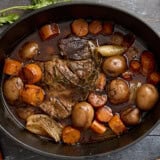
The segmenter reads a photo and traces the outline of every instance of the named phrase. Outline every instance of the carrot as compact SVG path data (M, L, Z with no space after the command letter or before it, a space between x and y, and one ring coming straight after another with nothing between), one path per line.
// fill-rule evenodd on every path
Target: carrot
M88 23L83 19L77 19L76 21L75 19L71 25L72 32L77 36L82 37L87 35L88 33Z
M47 24L41 27L39 31L40 37L43 39L41 40L46 40L53 37L58 35L60 32L60 30L58 24L54 23L52 24Z
M27 64L23 69L22 73L24 77L24 79L28 82L26 83L32 84L37 82L41 80L42 76L42 72L40 67L36 64L32 64L34 63L30 64Z
M119 116L120 115L115 114L108 123L109 125L109 126L116 135L119 135L125 131L126 129L125 125L124 125Z
M88 97L88 101L93 107L97 108L98 107L102 107L107 101L107 96L108 95L97 92L91 92Z
M156 72L152 72L152 73L148 75L147 80L147 82L152 84L155 85L159 83L160 81L160 73Z
M133 73L129 71L125 71L127 72L122 73L122 78L128 81L131 81L132 79Z
M134 72L139 72L140 70L141 65L139 61L137 60L132 60L130 63L130 70Z
M114 27L113 23L107 22L106 21L103 25L102 33L106 35L111 35L113 33Z
M28 104L35 106L36 106L42 103L44 99L44 92L42 88L40 87L39 86L26 84L24 88L20 94L22 101L23 101Z
M103 134L107 129L107 127L106 127L102 124L100 123L96 120L94 120L91 125L90 128L95 132L99 134Z
M96 112L96 119L101 122L109 122L112 117L113 117L112 110L108 107L100 107L102 108L98 108L98 110Z
M89 25L89 32L95 35L96 35L102 31L102 23L100 21L96 20L92 21Z
M62 133L62 138L63 142L69 144L73 144L77 143L80 139L81 135L79 130L74 128L70 126L67 126L63 128Z
M5 65L4 63L3 73L10 75L14 76L12 75L18 75L22 67L22 63L21 63L18 61L8 58L6 59L5 60Z
M99 73L98 77L95 83L96 89L103 90L106 84L106 75L103 73Z

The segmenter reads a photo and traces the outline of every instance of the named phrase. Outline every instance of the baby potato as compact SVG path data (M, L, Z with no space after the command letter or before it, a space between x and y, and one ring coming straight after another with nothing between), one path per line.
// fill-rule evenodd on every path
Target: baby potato
M125 102L129 100L129 96L130 94L128 85L124 80L120 79L115 79L111 81L108 87L108 93L109 101L113 104L120 104Z
M146 111L152 109L158 100L159 95L157 90L154 85L150 84L143 84L142 86L138 88L136 95L136 104L139 109Z
M85 102L81 102L77 104L76 104L73 109L72 112L72 122L75 127L79 127L86 128L90 127L91 124L94 116L94 112L93 108L89 103Z
M105 59L104 62L102 66L104 73L108 76L112 77L116 77L120 75L121 74L126 71L127 67L127 65L125 57L118 55L114 56L113 56Z

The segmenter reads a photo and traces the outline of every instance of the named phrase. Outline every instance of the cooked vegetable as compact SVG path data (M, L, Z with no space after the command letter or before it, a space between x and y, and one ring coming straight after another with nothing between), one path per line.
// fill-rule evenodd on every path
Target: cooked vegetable
M106 75L103 73L99 73L98 75L98 79L97 77L95 84L96 88L96 90L103 90L105 88L106 82Z
M62 135L62 139L64 143L70 144L74 144L78 142L80 140L81 134L79 130L74 128L70 126L67 126L63 128Z
M102 23L100 21L96 20L92 21L89 25L89 32L95 35L96 35L102 31Z
M152 109L158 100L159 95L157 90L154 85L150 84L143 84L142 86L138 88L136 95L136 104L139 109L146 111Z
M106 132L107 128L108 127L106 127L102 124L95 120L94 120L91 125L90 128L95 132L99 134L104 134L102 133Z
M114 33L111 38L111 44L121 46L123 42L124 36L122 33L118 32L114 32Z
M135 125L136 125L140 123L141 118L141 114L139 109L135 107L129 106L131 107L128 107L120 113L121 120L122 120L125 125L132 125L130 126Z
M156 72L152 72L152 73L148 75L147 80L147 82L152 84L155 85L159 83L160 81L160 73Z
M125 58L123 56L117 55L115 56L113 56L105 59L102 66L104 73L108 76L112 77L116 77L120 75L121 74L126 71L127 67L127 63Z
M124 71L126 72L122 73L122 78L128 81L131 81L132 79L133 73L129 71Z
M58 24L54 23L52 24L47 24L41 27L39 31L40 35L40 37L43 39L41 40L46 40L53 37L58 35L59 33L60 35L60 30Z
M141 67L141 65L139 61L137 60L133 60L130 62L130 66L129 67L132 72L139 72Z
M142 74L146 76L154 71L155 67L155 61L154 57L152 53L148 51L144 51L141 55L141 62L142 70Z
M39 51L39 47L38 43L33 41L29 41L29 42L24 43L19 51L19 54L21 58L27 60L27 59L31 59L37 55Z
M111 35L112 34L114 30L114 26L113 23L109 22L104 22L102 32L104 35Z
M128 48L133 44L135 40L135 36L131 33L129 33L124 36L122 45L127 48Z
M4 83L3 88L4 94L8 101L9 100L11 102L15 101L19 99L20 93L22 90L24 85L21 79L22 78L16 77L11 77L11 78L6 80Z
M37 64L31 63L32 64L27 64L23 69L23 74L24 78L27 82L28 84L32 84L40 81L42 77L42 73L41 69Z
M7 58L6 57L5 62L3 70L3 74L4 72L5 74L13 76L18 75L22 67L22 63L16 60L10 59L11 58Z
M107 95L103 93L99 92L91 92L88 97L88 101L93 107L97 108L98 107L102 107L105 103L106 105L107 99Z
M72 32L77 36L82 37L87 35L88 33L88 23L83 19L76 19L78 20L74 20L72 24L71 23Z
M106 106L102 107L97 109L95 115L96 113L96 119L101 122L109 122L110 120L113 116L111 108L110 108Z
M75 127L81 127L86 128L90 127L91 124L94 116L94 112L93 108L89 103L85 102L79 102L81 103L77 103L74 107L72 111L72 122Z
M108 88L108 97L110 102L114 104L120 104L125 102L128 101L129 97L130 94L128 85L124 80L120 79L114 79L116 80L112 80L109 85Z
M27 118L26 127L26 129L33 133L38 134L44 136L49 136L55 140L57 142L59 142L60 141L63 127L62 125L54 120L48 116L43 114L34 114L36 115L32 115Z
M124 53L125 51L125 47L116 45L103 45L105 46L100 46L95 49L95 51L101 54L102 56L107 57L118 55L120 55Z
M120 135L121 134L125 131L126 131L126 128L119 116L118 114L115 114L108 123L109 125L109 126L116 135Z
M22 101L23 101L28 104L35 106L37 106L43 102L44 98L44 92L42 88L40 87L39 86L26 84L23 89L21 93L21 95Z

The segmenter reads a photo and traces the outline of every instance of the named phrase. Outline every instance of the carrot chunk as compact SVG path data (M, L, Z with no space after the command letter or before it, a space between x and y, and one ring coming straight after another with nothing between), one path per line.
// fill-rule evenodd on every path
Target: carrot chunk
M113 23L107 22L106 21L103 25L103 28L102 33L106 35L111 35L112 34L114 30L114 26Z
M155 85L159 83L160 81L160 73L156 72L152 72L152 73L148 75L147 80L147 82L152 84Z
M95 35L96 35L102 31L102 23L100 21L96 20L92 21L89 25L89 32Z
M77 143L80 139L81 135L79 130L74 128L70 126L66 126L66 128L65 126L62 132L62 138L63 142L69 144L73 144Z
M141 65L139 61L137 60L132 60L130 63L130 70L134 72L139 72L140 70Z

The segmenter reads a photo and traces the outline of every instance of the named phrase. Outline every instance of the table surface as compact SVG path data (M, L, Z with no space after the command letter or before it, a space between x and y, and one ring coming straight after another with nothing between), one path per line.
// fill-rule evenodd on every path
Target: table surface
M94 158L94 160L100 160L104 159L111 160L129 160L127 159L134 160L156 160L160 159L160 125L159 125L147 136L144 139L128 148L122 151L109 155L105 156L101 158L97 157ZM89 0L92 2L94 1L98 3L107 4L124 10L137 16L144 21L150 26L160 35L160 0L106 0ZM0 139L1 147L3 151L4 157L5 160L38 160L44 160L46 159L51 160L55 160L52 158L45 157L33 152L26 149L25 149L2 133L0 131ZM11 6L16 5L20 5L29 4L31 0L0 0L0 9ZM8 25L4 25L6 26L0 28L0 33L5 29L9 26ZM91 158L86 158L89 159L93 159Z

